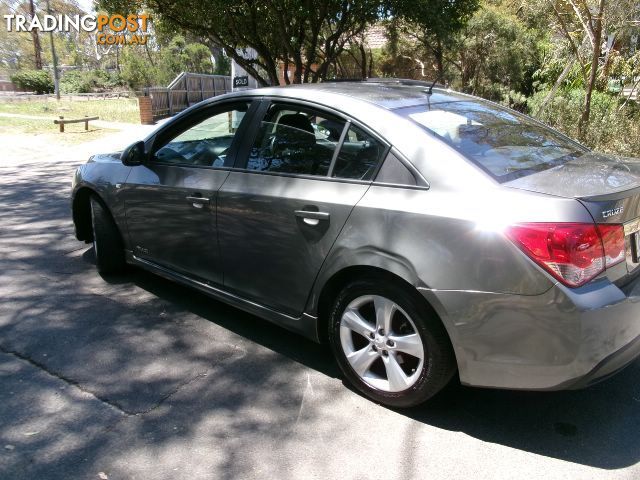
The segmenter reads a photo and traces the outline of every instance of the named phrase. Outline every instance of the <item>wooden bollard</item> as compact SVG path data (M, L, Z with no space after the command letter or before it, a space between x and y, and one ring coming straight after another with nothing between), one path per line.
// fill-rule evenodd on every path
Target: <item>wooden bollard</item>
M88 131L88 127L89 121L100 119L98 116L90 117L86 114L83 118L64 120L64 116L60 116L59 119L54 120L54 124L58 124L62 134L64 131L64 123L78 123L83 122L85 127L85 131Z

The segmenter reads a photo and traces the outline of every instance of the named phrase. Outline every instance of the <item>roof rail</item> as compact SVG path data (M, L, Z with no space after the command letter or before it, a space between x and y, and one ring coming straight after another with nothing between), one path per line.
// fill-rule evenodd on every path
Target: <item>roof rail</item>
M439 83L435 83L431 81L420 80L388 77L372 77L367 79L357 78L336 78L323 80L323 83L361 82L394 84L412 86L423 86L430 87L433 85L440 88L447 88L446 85Z
M446 88L446 85L429 81L410 79L399 78L385 77L373 77L365 80L366 82L381 83L386 83L403 85L412 86L420 86Z
M326 79L322 80L322 83L333 83L352 82L362 82L367 81L366 79L358 78L335 78L331 79Z

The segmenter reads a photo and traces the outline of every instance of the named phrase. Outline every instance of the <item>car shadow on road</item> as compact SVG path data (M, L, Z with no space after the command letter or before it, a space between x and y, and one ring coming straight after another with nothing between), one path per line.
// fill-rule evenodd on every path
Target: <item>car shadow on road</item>
M107 276L103 277L109 284L132 283L180 309L186 310L256 343L331 377L338 377L340 373L328 348L253 315L216 300L191 288L180 285L140 269L131 267L125 275ZM87 256L93 257L92 248Z
M442 429L460 432L483 441L498 444L544 456L604 469L619 469L634 465L640 461L640 385L637 381L640 371L640 361L636 361L621 373L606 381L583 390L554 392L528 392L472 388L461 386L455 382L441 395L423 406L395 411L418 422ZM210 298L195 290L181 286L139 269L133 269L125 275L106 278L109 283L132 283L152 294L306 366L331 377L341 376L327 346L318 345L284 329Z

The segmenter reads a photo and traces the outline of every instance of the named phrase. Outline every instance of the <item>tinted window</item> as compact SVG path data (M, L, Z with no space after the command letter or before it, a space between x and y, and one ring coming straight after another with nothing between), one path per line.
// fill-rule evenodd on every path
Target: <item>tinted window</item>
M387 156L376 178L377 182L401 185L415 186L417 183L413 174L391 151Z
M551 168L585 154L587 150L551 129L541 125L524 115L483 102L453 101L400 109L396 111L443 139L481 167L500 182L506 181Z
M370 180L373 176L380 161L386 149L386 146L357 126L352 125L349 129L343 143L339 153L332 173L332 177L363 180Z
M156 151L154 158L157 162L181 165L216 166L227 166L227 154L235 134L248 108L248 104L241 104L229 109L211 116L182 132Z
M293 109L289 106L274 105L269 110L261 123L257 137L253 145L247 165L248 169L252 170L313 175L327 175L345 123L341 120L316 111L305 109Z

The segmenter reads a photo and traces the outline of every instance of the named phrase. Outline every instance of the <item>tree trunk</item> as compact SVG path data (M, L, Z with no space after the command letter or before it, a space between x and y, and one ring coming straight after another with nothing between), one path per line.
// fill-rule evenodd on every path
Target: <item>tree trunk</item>
M289 61L287 57L283 63L283 79L285 84L288 85L291 83L289 77Z
M293 82L295 84L299 84L303 83L304 63L301 50L299 50L294 53L293 60L294 65Z
M601 51L602 23L602 17L604 12L605 0L600 0L597 16L593 17L593 24L591 27L593 31L593 50L591 64L591 70L586 87L584 104L582 114L578 124L578 135L584 142L587 132L590 118L591 98L596 82L599 59Z
M39 70L43 68L41 47L39 37L38 30L34 29L31 32L32 39L34 47L34 52L35 68ZM29 4L31 20L35 17L35 8L34 1L30 0L30 6Z
M436 62L437 76L438 80L442 80L444 75L443 54L443 49L442 42L440 38L438 38L436 44L435 48L433 49L434 55Z
M361 77L363 80L367 78L367 58L366 51L364 46L361 42L359 45L359 49L361 58Z

